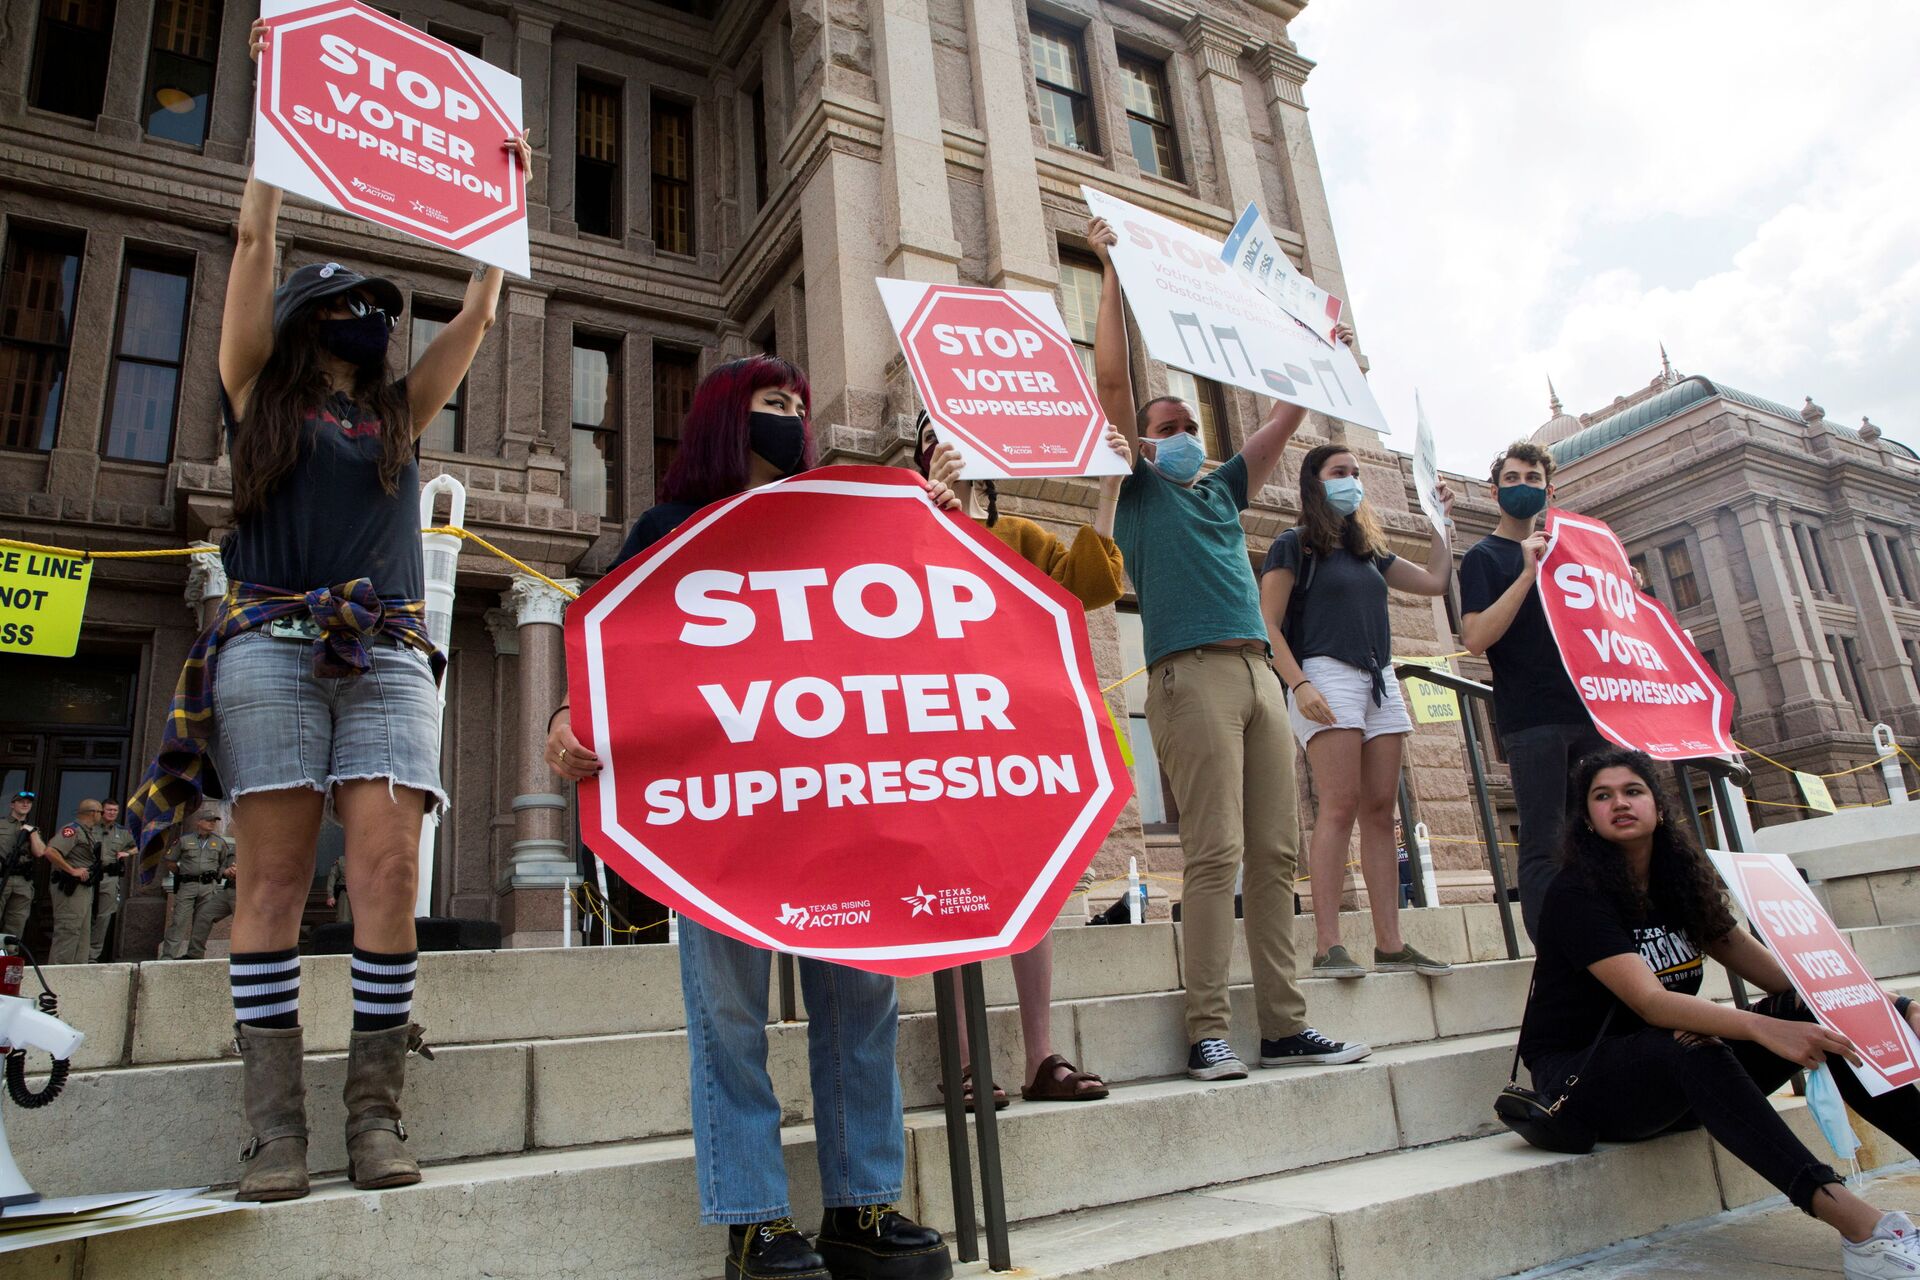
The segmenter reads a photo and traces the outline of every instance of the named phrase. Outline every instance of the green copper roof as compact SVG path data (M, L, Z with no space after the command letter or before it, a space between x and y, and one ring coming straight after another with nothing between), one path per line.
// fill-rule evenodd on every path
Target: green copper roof
M1650 427L1662 423L1711 398L1723 398L1795 423L1802 420L1798 412L1781 404L1711 381L1703 376L1688 376L1660 393L1598 421L1550 447L1557 466L1565 466ZM1832 423L1825 424L1842 437L1859 440L1858 431ZM1886 440L1889 445L1915 457L1912 450L1895 441Z

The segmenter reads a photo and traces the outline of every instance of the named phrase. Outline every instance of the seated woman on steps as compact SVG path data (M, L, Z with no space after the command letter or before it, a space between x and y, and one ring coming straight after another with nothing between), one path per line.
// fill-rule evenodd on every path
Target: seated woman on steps
M1920 1275L1920 1240L1906 1214L1875 1209L1847 1190L1835 1172L1804 1146L1766 1100L1795 1070L1828 1064L1843 1097L1857 1113L1916 1154L1920 1154L1920 1092L1910 1086L1871 1098L1846 1063L1858 1057L1852 1043L1818 1025L1797 999L1781 964L1730 914L1715 871L1655 780L1655 764L1643 753L1615 748L1589 755L1577 767L1560 870L1547 892L1540 918L1535 977L1519 1046L1538 1091L1551 1094L1567 1082L1567 1112L1606 1141L1635 1141L1698 1125L1802 1208L1842 1235L1844 1275L1851 1280ZM1747 1012L1700 997L1705 955L1770 995ZM1910 1021L1916 1020L1910 1001L1895 1002Z

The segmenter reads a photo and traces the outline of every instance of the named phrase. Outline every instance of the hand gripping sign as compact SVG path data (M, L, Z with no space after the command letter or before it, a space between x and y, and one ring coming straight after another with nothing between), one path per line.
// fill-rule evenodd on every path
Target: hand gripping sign
M1731 735L1733 698L1663 606L1635 588L1626 552L1609 526L1597 519L1549 510L1544 528L1549 540L1536 583L1541 602L1566 670L1599 731L1614 742L1666 761L1735 753Z
M706 507L649 552L610 574L569 608L565 625L570 686L588 710L574 728L603 759L603 773L579 788L586 842L627 882L705 925L749 943L904 977L1028 948L1044 934L1133 789L1103 711L1080 605L986 532L934 509L917 478L897 468L828 467Z
M1119 238L1109 253L1151 356L1164 363L1386 434L1390 429L1350 349L1342 342L1327 343L1264 295L1222 259L1223 243L1174 221L1084 185L1080 188L1092 214L1107 220Z
M271 34L260 60L256 102L255 173L270 184L526 277L529 272L525 176L502 142L523 132L519 79L355 0L263 0L262 16L270 20Z
M1852 1041L1863 1061L1854 1071L1871 1096L1877 1096L1902 1085L1920 1082L1920 1042L1818 903L1788 858L1780 855L1712 850L1706 851L1749 920L1786 970L1795 990L1822 1025Z
M1011 479L1037 477L1127 474L1127 467L1104 442L1105 417L1052 299L1043 294L951 285L935 285L883 278L876 280L916 387L942 441L954 444L963 456L962 478Z

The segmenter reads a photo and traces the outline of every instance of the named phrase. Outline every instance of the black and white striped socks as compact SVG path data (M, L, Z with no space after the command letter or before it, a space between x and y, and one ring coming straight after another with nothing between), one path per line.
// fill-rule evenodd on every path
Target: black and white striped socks
M229 960L230 983L236 1022L271 1029L292 1029L299 1025L300 960L297 949L289 948L281 951L232 954Z
M383 954L366 951L356 946L352 951L351 974L353 997L353 1029L360 1032L384 1030L404 1025L409 1021L417 971L417 951L398 954Z

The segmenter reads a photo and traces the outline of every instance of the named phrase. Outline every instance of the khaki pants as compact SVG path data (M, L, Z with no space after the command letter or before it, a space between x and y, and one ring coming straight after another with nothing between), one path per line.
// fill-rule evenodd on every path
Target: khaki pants
M1177 804L1185 860L1182 946L1188 1041L1229 1037L1231 1014L1228 982L1233 943L1235 878L1243 866L1244 929L1251 961L1260 1037L1273 1040L1297 1034L1307 1025L1305 1002L1298 984L1294 936L1294 887L1299 844L1294 742L1281 684L1261 652L1194 649L1170 655L1152 666L1146 711L1154 747Z
M121 875L102 878L97 889L90 943L89 960L95 962L101 960L112 921L121 904L125 873Z
M0 885L0 932L18 937L23 934L30 914L35 892L32 880L24 876L7 876Z
M51 890L51 903L54 925L49 964L78 964L87 962L91 938L94 885L90 882L79 885L70 896L56 885Z
M233 894L225 884L194 884L181 887L174 895L172 912L161 951L162 958L178 959L187 958L196 959L205 958L207 942L215 925L233 914Z
M336 894L335 903L335 921L339 923L348 924L352 923L353 917L350 900L344 892Z

